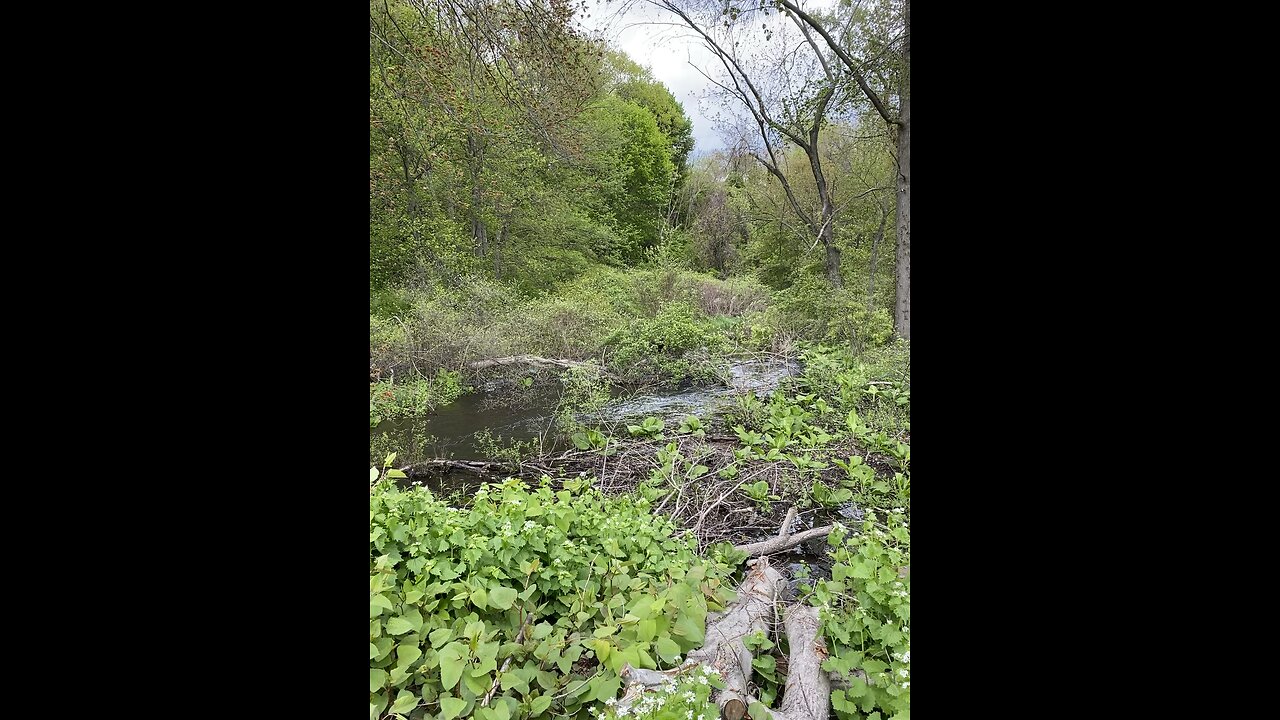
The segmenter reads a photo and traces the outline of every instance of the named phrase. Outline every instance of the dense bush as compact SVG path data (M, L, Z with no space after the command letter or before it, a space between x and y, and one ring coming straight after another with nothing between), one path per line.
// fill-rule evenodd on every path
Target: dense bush
M422 487L405 491L383 479L370 494L370 719L379 718L388 710L414 720L421 718L501 720L551 716L587 719L589 705L618 695L622 665L654 669L674 666L684 654L702 644L706 612L721 609L733 594L723 583L730 570L724 563L697 557L692 541L673 538L674 528L665 517L652 515L646 500L627 497L607 499L585 481L570 481L557 493L545 477L541 487L532 490L513 480L483 488L465 510L448 507Z
M850 534L838 526L828 538L833 563L831 579L816 583L809 602L821 608L822 631L831 654L821 667L848 680L849 688L832 692L833 709L840 720L859 720L871 713L879 713L884 717L907 717L910 707L910 536L908 524L900 508L888 514L882 526L873 510L868 512L858 533Z
M823 278L805 274L790 287L777 293L774 306L770 311L768 322L775 328L805 339L831 343L847 343L857 351L882 345L893 337L893 319L886 308L867 309L865 295L857 291L848 289L833 291Z

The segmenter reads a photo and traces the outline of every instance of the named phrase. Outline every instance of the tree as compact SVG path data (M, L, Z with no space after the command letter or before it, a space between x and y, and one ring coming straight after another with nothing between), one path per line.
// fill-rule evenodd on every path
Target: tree
M910 0L902 0L900 19L902 32L899 38L881 36L867 46L875 54L865 61L856 60L843 43L831 34L820 20L802 10L796 0L776 0L778 4L820 35L846 69L863 95L887 125L897 143L896 214L897 224L895 326L902 338L910 338ZM886 82L886 74L880 74L881 87L878 93L868 82L866 70L876 70L876 63L896 56L897 61L895 69L896 83ZM886 99L895 90L898 98L897 112L893 111Z
M653 4L666 9L679 17L704 40L704 44L722 63L731 87L708 77L719 88L742 104L750 113L758 130L763 152L752 151L752 156L776 178L785 190L791 208L824 247L824 263L828 280L835 289L843 287L839 250L835 238L835 215L837 209L822 165L819 147L820 133L827 120L828 112L844 84L841 67L829 62L813 39L808 26L790 15L813 54L809 59L817 62L817 68L805 64L798 53L786 52L778 60L782 65L781 78L795 81L782 85L778 92L766 94L739 58L735 49L737 43L729 44L717 40L708 29L710 22L697 23L676 0L650 0ZM796 198L791 182L779 161L779 156L786 141L804 150L820 201L820 210L816 216L804 208ZM744 13L734 8L727 16L734 21ZM811 82L811 76L818 68L822 77ZM724 28L732 29L731 20L724 20Z

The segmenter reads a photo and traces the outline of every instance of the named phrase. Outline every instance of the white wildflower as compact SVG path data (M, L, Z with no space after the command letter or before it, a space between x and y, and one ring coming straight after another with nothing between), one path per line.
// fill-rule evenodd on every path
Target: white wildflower
M906 669L900 669L899 671L899 675L904 678L908 677L910 672Z
M616 698L611 697L605 701L605 705L608 706L613 706L617 703Z
M683 692L682 697L687 701L691 702L695 700L695 696L692 691L688 691L684 693Z
M698 676L697 681L700 684L705 686L709 684L709 683L705 674Z
M903 683L902 682L901 688L905 689L909 688L910 682L908 681Z
M686 716L687 720L693 720L693 712L691 709L686 711Z
M902 656L902 661L905 662L910 662L910 652L908 649Z
M537 525L532 521L525 521L524 525L524 529L528 530L533 528Z

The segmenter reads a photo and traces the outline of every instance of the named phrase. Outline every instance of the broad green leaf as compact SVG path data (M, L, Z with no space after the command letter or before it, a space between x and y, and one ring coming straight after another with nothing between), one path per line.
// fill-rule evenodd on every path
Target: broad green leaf
M391 708L391 712L396 713L404 713L417 706L418 702L417 696L408 690L401 690Z
M621 678L616 675L608 679L598 678L591 683L596 689L589 698L601 701L616 697L617 693L621 686Z
M537 717L546 711L550 706L552 702L552 695L543 695L533 700L531 707L530 713L532 717Z
M381 669L370 669L369 674L369 690L371 693L379 691L385 687L387 679L387 673Z
M466 664L462 653L466 646L460 642L452 642L439 652L442 680L442 687L446 690L453 688L461 677Z
M416 630L417 626L408 620L402 617L396 617L391 619L386 623L387 633L394 635L399 635Z
M488 598L489 604L499 609L505 610L511 607L517 595L517 590L506 587L491 587Z
M656 651L663 659L669 662L673 662L679 657L681 653L679 645L668 637L663 637L658 639L656 643Z
M407 646L402 644L397 649L397 666L406 667L418 659L422 656L422 651L420 647L416 645Z
M466 701L462 699L449 696L440 698L441 712L438 720L451 720L459 715L467 705Z
M429 633L430 642L432 647L437 649L446 642L452 638L452 630L449 628L440 628Z

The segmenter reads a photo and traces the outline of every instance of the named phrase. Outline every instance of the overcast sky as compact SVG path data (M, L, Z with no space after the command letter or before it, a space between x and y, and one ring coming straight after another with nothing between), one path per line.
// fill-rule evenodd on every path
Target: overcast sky
M592 33L603 33L614 47L623 51L635 61L651 70L656 78L668 87L692 121L695 141L694 155L699 155L724 147L712 118L719 109L715 103L702 100L709 82L687 63L691 60L705 70L711 69L716 61L714 55L701 46L700 40L685 25L672 25L681 22L678 17L643 2L631 2L624 15L619 13L622 2L615 0L607 3L603 0L592 0L588 17L580 15L579 19L583 27Z
M708 89L714 87L690 62L720 81L727 82L723 67L713 54L703 46L702 40L677 17L642 0L590 0L589 17L580 12L578 19L585 30L594 35L601 34L616 48L620 49L642 66L649 67L656 79L668 87L693 122L694 157L725 147L722 129L737 114L745 115L745 109L737 106L724 106L716 98L708 97ZM741 57L750 56L755 49L765 47L766 41L758 28L739 36L741 44L736 50ZM781 36L775 32L786 26L788 36L796 31L782 15L771 13L751 21L752 26L764 20L774 32L774 44ZM832 0L809 0L801 3L802 7L815 9L831 5Z

